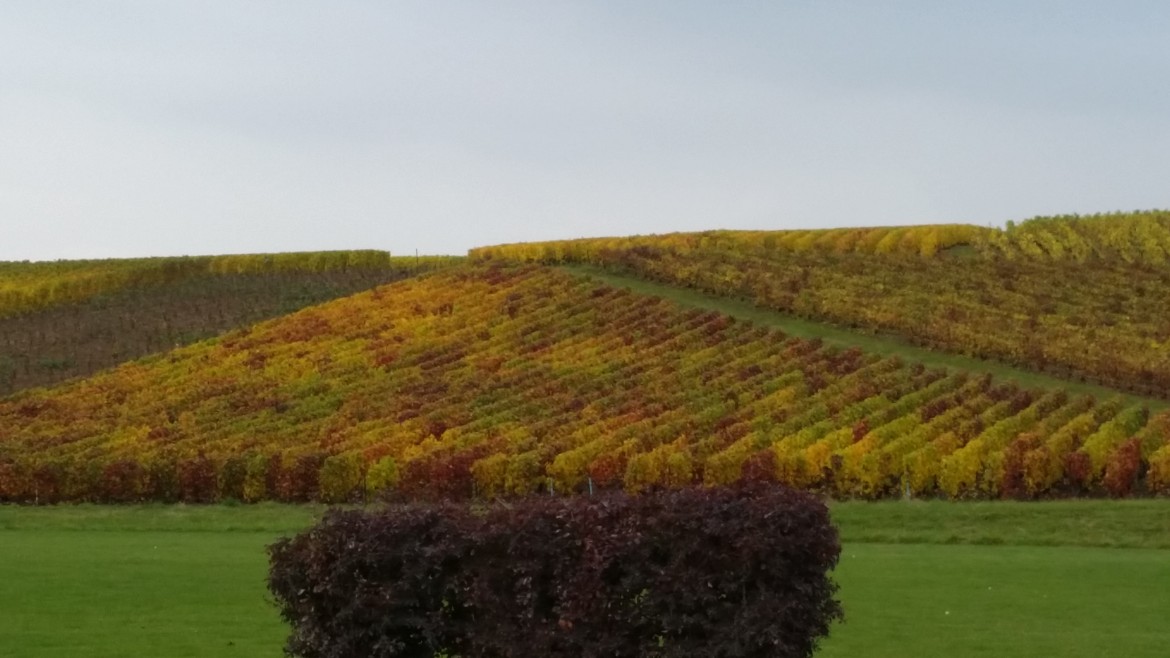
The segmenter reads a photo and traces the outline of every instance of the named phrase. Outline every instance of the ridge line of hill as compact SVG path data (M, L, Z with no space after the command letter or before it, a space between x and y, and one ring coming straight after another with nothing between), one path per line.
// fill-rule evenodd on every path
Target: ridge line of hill
M1054 389L1062 388L1071 394L1087 394L1102 399L1119 396L1128 404L1144 404L1152 411L1170 409L1170 402L1126 392L1100 385L1063 379L1055 376L1033 372L994 361L935 351L914 345L891 335L864 333L759 307L750 302L714 295L696 290L660 283L591 265L559 265L562 270L641 294L659 297L684 306L716 311L733 317L780 330L791 336L809 339L818 338L827 344L843 347L857 347L869 353L898 357L928 366L991 374L998 378L1024 386Z

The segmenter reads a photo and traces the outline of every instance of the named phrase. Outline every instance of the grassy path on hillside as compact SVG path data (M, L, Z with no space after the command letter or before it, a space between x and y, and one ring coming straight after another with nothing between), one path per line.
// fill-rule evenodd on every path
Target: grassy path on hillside
M1120 394L1128 403L1148 405L1152 409L1170 409L1170 401L1140 396L1093 384L1063 379L1014 367L998 362L931 350L913 345L895 336L870 334L846 329L827 323L810 320L759 307L749 302L709 294L690 289L663 284L595 267L575 265L561 267L566 271L638 293L660 297L684 306L711 310L758 324L778 329L789 335L802 338L820 338L827 344L845 347L857 347L867 352L900 357L909 362L918 362L927 366L991 374L1001 379L1015 382L1021 386L1054 389L1062 388L1073 394L1088 394L1102 399Z
M818 657L843 656L1162 656L1170 642L1170 627L1161 622L1170 599L1170 500L1041 502L1037 503L849 502L830 504L844 541L841 562L835 574L848 619L834 628ZM6 595L0 598L0 654L8 658L42 658L70 655L98 657L135 655L181 657L252 656L278 658L287 630L267 600L265 545L309 526L324 507L266 504L253 506L0 507L0 577Z

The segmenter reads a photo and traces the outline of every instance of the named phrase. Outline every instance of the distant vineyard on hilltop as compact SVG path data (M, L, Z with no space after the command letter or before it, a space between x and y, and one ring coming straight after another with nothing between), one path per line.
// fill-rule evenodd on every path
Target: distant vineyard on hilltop
M1086 380L1137 393L1170 400L1170 212L1158 212L1083 217L1038 218L999 230L957 225L806 231L728 231L506 245L471 250L473 259L594 265L631 273L648 279L753 301L761 306L866 331L892 333L934 349L997 360L1070 379Z
M1020 387L839 349L601 285L547 267L459 267L402 281L50 389L29 390L0 401L0 501L246 500L352 500L389 491L412 497L489 497L545 491L564 493L616 487L632 490L757 479L779 480L841 496L1023 497L1170 492L1170 415L1151 415L1145 408Z
M450 257L403 258L376 251L341 251L251 255L25 263L0 263L0 396L33 386L49 385L212 336L222 332L461 261Z
M56 305L84 300L99 295L112 293L128 288L143 287L209 274L248 274L282 272L312 272L386 269L391 267L393 259L388 252L372 250L304 252L210 256L30 262L0 262L0 317L47 308Z

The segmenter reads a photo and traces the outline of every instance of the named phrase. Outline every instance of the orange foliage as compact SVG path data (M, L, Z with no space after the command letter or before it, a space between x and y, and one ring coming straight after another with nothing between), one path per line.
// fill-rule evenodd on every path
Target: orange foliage
M1085 437L1094 436L1093 451L1116 446L1117 427L1137 432L1147 456L1164 443L1118 406L1090 406L1019 389L800 340L713 313L688 310L541 266L479 266L448 270L380 288L53 388L30 390L0 401L0 499L11 502L260 499L351 501L392 489L409 496L497 496L623 487L632 490L774 478L851 495L932 495L945 473L939 466L975 437L965 494L998 495L982 485L988 463L999 463L1035 495L1060 485L1060 467ZM1034 433L1059 470L1055 479L1028 478L1031 452L994 462L1024 428ZM1119 458L1105 463L1111 483L1128 476ZM1077 416L1069 432L1040 419Z

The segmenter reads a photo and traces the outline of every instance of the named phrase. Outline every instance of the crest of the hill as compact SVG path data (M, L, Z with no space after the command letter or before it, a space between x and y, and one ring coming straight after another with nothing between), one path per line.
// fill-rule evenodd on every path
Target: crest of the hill
M474 259L593 265L658 282L751 301L762 307L865 332L889 334L935 350L994 360L1067 379L1092 382L1146 396L1170 398L1170 212L1156 211L1098 216L1037 218L1001 230L959 225L793 231L724 231L508 245L472 250Z

